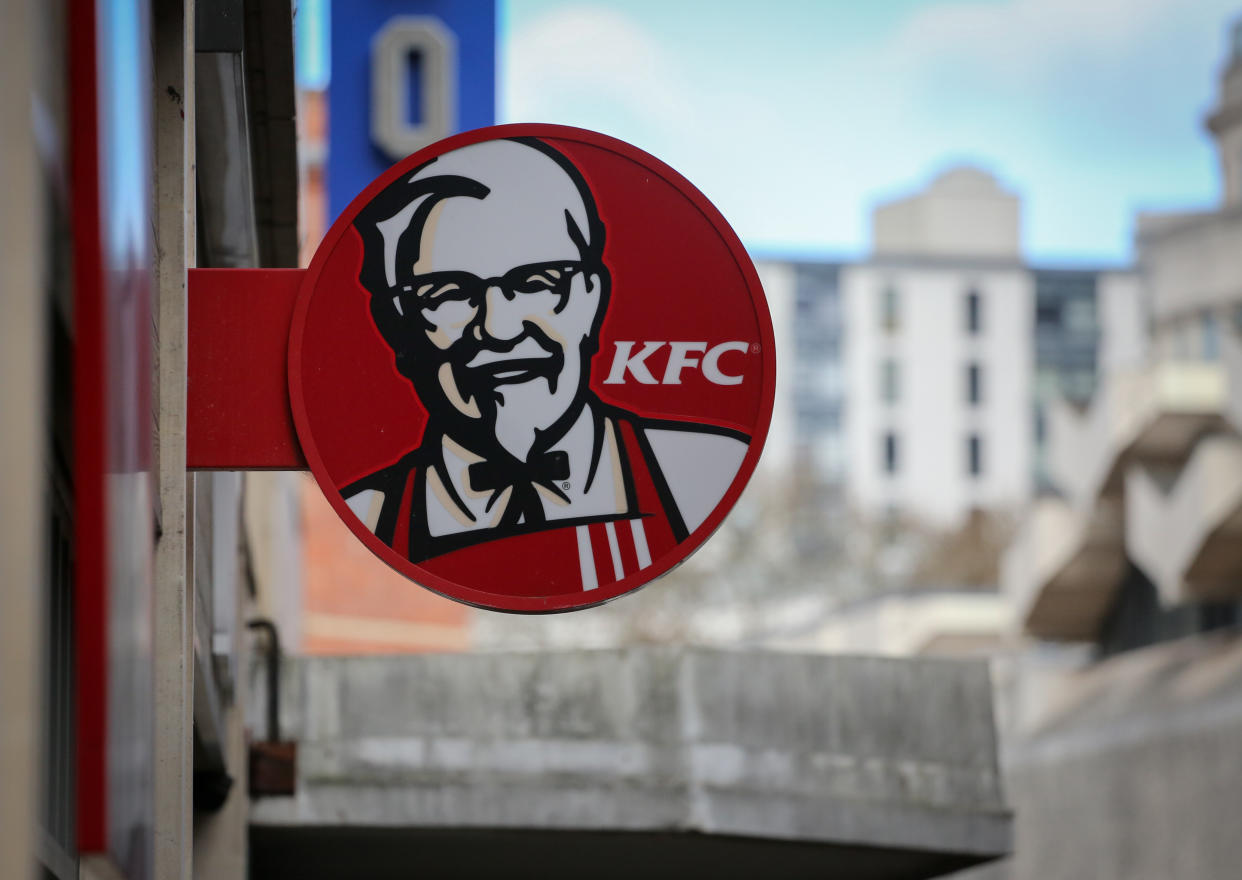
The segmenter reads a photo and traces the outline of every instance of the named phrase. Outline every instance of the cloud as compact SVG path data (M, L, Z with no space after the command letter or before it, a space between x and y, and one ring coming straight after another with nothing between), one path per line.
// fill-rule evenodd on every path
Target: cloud
M909 161L928 172L952 158L966 158L990 165L1023 192L1027 209L1026 244L1037 253L1128 251L1129 216L1137 205L1204 201L1213 197L1213 162L1200 122L1213 97L1225 42L1223 30L1237 0L1010 0L987 3L957 0L928 6L909 16L890 34L851 59L882 80L894 105L900 107L911 150ZM881 182L871 194L892 195L891 187Z
M1085 51L1114 58L1128 54L1135 47L1147 41L1165 17L1185 6L1184 0L1011 0L999 3L953 2L927 6L910 17L888 46L886 51L914 67L947 59L984 66L992 78L998 76L1028 85L1040 80L1049 69Z
M586 111L604 104L608 111L664 128L684 124L694 108L675 60L652 35L630 17L611 8L570 7L546 15L515 32L510 41L503 82L505 117L512 121L581 122L564 118L567 109L578 108Z
M1065 102L1084 100L1124 100L1126 88L1137 95L1170 80L1210 82L1203 72L1217 63L1221 44L1220 26L1237 0L1025 0L985 3L978 0L957 0L928 6L915 13L876 52L876 63L893 75L937 89L960 89L963 93L1004 94L1020 99Z
M935 0L911 11L854 3L774 4L766 11L719 2L688 31L686 16L611 0L594 0L591 6L567 5L515 22L501 79L505 121L551 121L598 129L644 147L682 171L712 198L746 240L854 249L865 247L868 210L875 201L910 191L950 162L971 161L988 167L1026 198L1027 244L1036 253L1099 253L1117 257L1128 251L1128 219L1133 207L1209 200L1215 192L1213 156L1199 124L1213 97L1225 43L1223 30L1239 0Z

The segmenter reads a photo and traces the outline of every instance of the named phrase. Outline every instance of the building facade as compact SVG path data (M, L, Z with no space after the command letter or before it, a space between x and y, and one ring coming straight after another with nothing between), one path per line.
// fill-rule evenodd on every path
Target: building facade
M846 319L848 493L850 502L863 517L877 520L897 514L946 531L961 526L972 509L1004 510L1018 507L1030 493L1033 288L1030 276L1020 264L1006 265L876 255L871 261L847 269L842 282Z
M255 535L266 530L297 538L290 499L254 508L266 489L235 473L195 473L187 469L187 415L192 395L190 270L195 267L295 266L297 239L291 4L90 0L39 3L1 2L4 132L0 145L4 237L0 313L5 363L4 402L3 461L13 476L2 488L4 590L0 591L4 660L0 667L0 775L6 780L0 835L0 876L72 878L232 878L245 876L249 757L243 715L253 619L270 617L271 570L254 560Z
M841 264L797 262L792 264L794 287L791 342L794 361L792 391L798 461L801 466L820 476L829 485L838 486L844 481L846 470L846 385L843 354L845 332L840 285Z
M873 254L864 261L791 266L798 279L794 393L799 442L822 453L810 463L844 484L849 505L867 522L902 520L944 533L961 528L974 513L1015 515L1036 490L1049 487L1044 460L1049 401L1063 396L1082 404L1093 393L1098 359L1133 360L1141 300L1135 274L1125 269L1032 267L1021 256L1020 201L986 172L959 167L942 174L922 192L878 207L873 214Z

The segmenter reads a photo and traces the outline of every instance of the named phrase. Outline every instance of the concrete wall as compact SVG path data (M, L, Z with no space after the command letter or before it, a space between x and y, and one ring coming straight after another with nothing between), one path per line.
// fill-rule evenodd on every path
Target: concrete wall
M1242 249L1237 246L1242 237L1242 205L1234 205L1219 213L1205 214L1175 225L1169 230L1139 237L1140 256L1151 301L1158 348L1167 356L1198 357L1203 353L1198 348L1201 315L1205 311L1215 312L1224 321L1232 320L1232 306L1242 300ZM1185 343L1175 338L1178 332L1188 333Z
M1238 876L1242 855L1237 816L1242 815L1242 748L1242 636L1233 634L1192 638L1127 654L1079 672L1061 673L1040 724L1033 732L1017 736L1008 746L1007 789L1016 811L1015 856L1005 864L962 874L958 880L1217 880Z
M987 859L1007 847L1008 821L998 783L988 675L985 664L701 650L651 649L575 653L300 659L286 670L284 716L289 735L300 740L298 796L256 802L251 818L254 827L517 828L570 831L688 832ZM263 706L261 688L252 709Z

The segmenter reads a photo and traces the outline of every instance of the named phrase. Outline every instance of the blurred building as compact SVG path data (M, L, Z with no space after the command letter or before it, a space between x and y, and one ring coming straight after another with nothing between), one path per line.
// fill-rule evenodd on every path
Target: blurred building
M1033 474L1036 493L1043 494L1055 490L1048 464L1048 424L1050 411L1060 400L1083 408L1095 392L1098 376L1137 365L1146 351L1146 309L1136 275L1132 271L1036 268L1033 272L1035 289L1034 459Z
M1095 392L1099 376L1138 364L1147 349L1145 300L1135 271L1118 267L1030 266L1021 255L1020 200L981 169L957 168L942 174L923 191L878 207L873 214L873 254L864 260L832 262L762 261L759 268L775 321L786 323L777 401L790 413L787 440L766 452L794 475L780 490L798 513L788 525L793 553L812 564L784 566L772 578L803 582L804 593L831 594L829 602L804 612L803 624L771 627L765 640L795 649L913 654L994 655L1013 651L1013 603L998 590L1000 560L1019 516L1033 497L1056 492L1049 470L1049 424L1061 407L1084 407Z
M984 171L963 166L942 174L923 192L879 206L873 214L873 254L865 260L840 262L762 261L759 266L776 322L788 322L783 394L791 412L792 436L773 454L798 466L805 477L844 488L850 507L864 519L880 522L904 519L945 534L961 528L975 512L1016 514L1036 490L1049 487L1044 450L1049 405L1058 398L1084 404L1093 393L1099 368L1135 362L1143 349L1140 294L1133 270L1108 267L1060 268L1028 265L1021 255L1020 200Z
M69 0L34 3L5 1L0 4L0 113L6 122L0 135L0 288L2 355L0 457L9 475L0 490L2 588L0 592L0 876L7 878L236 878L245 876L249 748L243 715L254 617L289 618L271 590L294 587L298 521L287 484L186 469L191 348L189 274L193 267L294 266L296 259L296 153L293 129L293 8L286 2L149 3L144 0Z
M873 214L873 254L864 260L835 262L763 261L759 267L776 323L786 322L777 411L789 411L787 440L764 452L794 475L781 487L799 514L791 525L794 552L814 563L819 577L805 588L833 593L832 613L782 637L786 644L821 649L907 653L925 650L988 653L1007 643L1012 605L996 592L1001 555L1021 511L1035 493L1051 491L1046 448L1050 411L1058 400L1084 405L1094 391L1098 373L1137 362L1145 348L1145 310L1135 271L1119 268L1030 266L1021 255L1020 200L981 169L957 168L943 173L923 191L878 207ZM794 565L781 579L801 577Z
M327 205L327 134L329 122L325 91L312 89L299 89L297 94L298 110L297 118L300 168L299 212L300 242L299 266L309 266L314 253L327 230L329 219Z
M1059 492L1036 501L1005 558L1003 583L1027 635L1044 643L1026 652L1010 671L1008 764L1018 818L1017 852L1011 864L985 874L1019 878L1219 878L1237 874L1238 854L1234 817L1242 810L1236 744L1242 735L1242 634L1242 320L1242 189L1238 188L1242 135L1242 26L1233 29L1216 107L1206 122L1218 148L1223 188L1220 206L1210 210L1139 217L1137 241L1147 315L1124 326L1150 328L1149 338L1132 332L1102 364L1095 391L1085 409L1065 400L1051 404L1048 422L1048 477Z
M845 269L842 284L846 322L850 501L867 517L900 514L941 529L959 528L972 511L1016 513L1042 479L1041 457L1048 399L1062 395L1082 402L1092 394L1103 336L1115 340L1139 296L1133 273L1103 269L1057 269L1027 265L1021 255L1020 200L979 169L957 168L940 175L924 192L877 207L873 217L874 250L870 259Z
M905 516L946 531L961 526L971 510L1009 510L1023 503L1030 493L1033 284L1019 252L1019 202L990 176L976 169L958 168L939 176L925 192L877 208L873 217L874 252L868 260L848 268L842 282L846 327L847 423L850 503L865 517Z
M846 394L842 348L844 330L838 282L841 268L840 263L762 260L757 264L772 317L778 352L778 392L774 422L764 454L764 465L798 469L808 478L828 486L841 486L845 476L844 410Z

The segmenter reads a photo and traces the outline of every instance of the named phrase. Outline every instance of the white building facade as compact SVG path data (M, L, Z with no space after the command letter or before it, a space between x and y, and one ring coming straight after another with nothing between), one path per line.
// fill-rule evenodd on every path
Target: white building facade
M958 168L938 178L925 193L877 209L874 218L875 252L870 260L842 268L840 286L845 329L843 358L847 390L845 427L848 461L846 484L850 504L865 518L886 518L899 514L940 530L959 527L972 510L1014 510L1031 496L1033 427L1032 414L1034 285L1031 273L1019 260L1019 201L983 172Z

